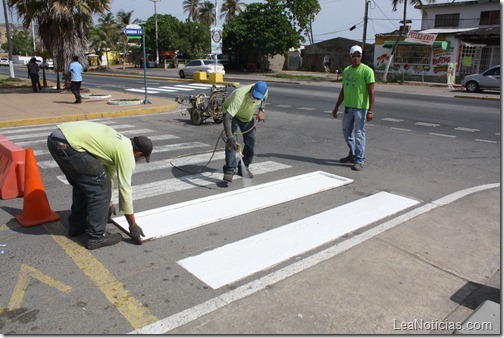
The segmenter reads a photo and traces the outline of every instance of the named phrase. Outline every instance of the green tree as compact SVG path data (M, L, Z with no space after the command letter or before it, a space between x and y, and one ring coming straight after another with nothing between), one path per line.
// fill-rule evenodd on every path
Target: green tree
M25 30L21 30L13 29L11 39L12 49L12 53L18 55L30 56L35 54L35 51L33 50L32 37L30 33ZM1 49L8 50L7 42L1 45Z
M198 0L184 0L183 3L183 7L184 13L188 13L188 19L194 21L198 21L199 19L199 13L200 1Z
M199 22L202 23L206 24L210 26L215 23L216 16L214 3L213 3L209 1L205 1L200 5L199 10Z
M310 43L313 43L313 39L312 24L314 20L316 15L321 9L320 5L318 0L266 0L273 6L280 6L286 9L284 11L287 17L293 26L297 27L304 33L308 36Z
M110 0L6 0L9 6L14 9L26 30L34 20L38 28L38 33L48 53L53 56L56 71L67 71L69 63L71 62L73 55L79 56L81 61L86 65L87 61L85 57L88 47L87 36L90 29L93 26L92 15L104 13L109 10L109 6Z
M125 65L129 47L128 40L126 35L122 33L122 29L123 29L128 25L132 23L132 17L134 10L127 12L123 10L120 10L117 14L117 20L116 18L117 25L121 32L119 39L122 46L123 52L123 69L125 69Z
M273 55L280 54L285 55L290 47L298 48L304 39L301 35L299 31L295 29L284 13L285 8L277 4L269 3L264 4L256 3L252 3L247 6L246 10L237 16L231 17L224 27L223 42L224 50L231 50L246 63L249 56L257 58L264 55Z
M221 12L220 19L225 18L226 22L229 17L231 17L237 15L242 12L242 6L246 6L244 2L240 2L239 0L225 0L222 4L221 8Z

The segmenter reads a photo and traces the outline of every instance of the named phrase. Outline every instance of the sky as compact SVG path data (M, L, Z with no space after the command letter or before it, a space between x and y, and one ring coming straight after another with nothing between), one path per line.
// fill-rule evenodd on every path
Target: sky
M313 24L314 42L329 40L338 37L342 37L362 42L364 25L365 0L318 0L322 10L317 15ZM187 18L187 14L183 12L182 0L157 0L156 5L153 0L111 0L111 11L115 16L120 10L133 11L133 19L145 20L154 15L154 5L158 14L169 14L183 21ZM392 11L392 0L370 0L368 10L368 22L366 36L366 43L374 43L375 34L389 33L399 28L403 13L402 4L396 12ZM412 30L421 30L421 11L408 4L407 13L407 19L412 20ZM246 4L254 2L264 3L264 0L240 0ZM0 22L4 23L3 9L0 5ZM453 0L437 0L436 3L452 2ZM224 0L217 0L217 5L219 9ZM9 18L9 22L17 22L16 17ZM355 24L356 28L351 31L349 29ZM464 0L454 0L459 2Z

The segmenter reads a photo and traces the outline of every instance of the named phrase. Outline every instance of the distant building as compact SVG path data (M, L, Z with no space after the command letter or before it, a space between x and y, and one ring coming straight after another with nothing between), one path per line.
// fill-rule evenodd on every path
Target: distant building
M422 19L421 31L412 32L407 25L403 26L404 31L396 50L389 70L398 72L412 79L423 77L429 81L446 82L448 72L455 68L457 79L468 74L478 73L500 63L500 5L499 0L476 0L472 1L426 4L422 7L425 12ZM374 62L375 70L379 73L384 72L393 48L401 31L397 31L389 33L375 35L375 55Z

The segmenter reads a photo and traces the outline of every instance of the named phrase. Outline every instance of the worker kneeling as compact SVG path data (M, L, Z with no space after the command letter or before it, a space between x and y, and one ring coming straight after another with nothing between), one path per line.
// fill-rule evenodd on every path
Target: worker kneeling
M47 145L50 152L69 182L73 186L71 213L68 220L69 225L68 232L69 237L75 237L85 233L89 236L85 247L91 250L119 243L122 239L121 234L117 233L112 234L105 231L107 223L115 209L112 200L112 193L115 175L117 173L119 188L119 211L124 214L128 222L130 235L137 244L142 244L141 236L145 237L142 230L136 223L133 210L131 178L135 168L135 164L144 158L148 162L153 148L152 141L144 136L137 136L131 139L119 133L109 126L95 122L80 121L59 124L55 130L48 136Z
M242 176L254 177L248 168L252 161L254 154L256 139L256 122L253 121L254 115L258 108L258 113L256 118L257 122L263 121L265 117L265 100L268 95L268 85L263 81L258 81L257 83L239 88L233 91L226 99L223 104L223 122L226 139L225 156L226 163L223 169L224 173L223 180L231 183L235 173ZM244 144L241 159L237 159L236 153L238 148L237 143L237 129L239 128L243 137ZM243 161L244 166L247 172L243 174L239 160Z

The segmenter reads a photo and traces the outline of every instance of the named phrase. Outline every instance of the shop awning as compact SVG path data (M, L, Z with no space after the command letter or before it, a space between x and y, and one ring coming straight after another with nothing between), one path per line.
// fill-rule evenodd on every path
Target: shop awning
M440 47L444 50L446 50L450 48L450 41L435 41L432 46ZM407 45L414 46L427 46L424 44L413 43L409 42L401 41L397 44L403 46ZM384 48L393 48L394 45L396 41L385 41L383 45Z

